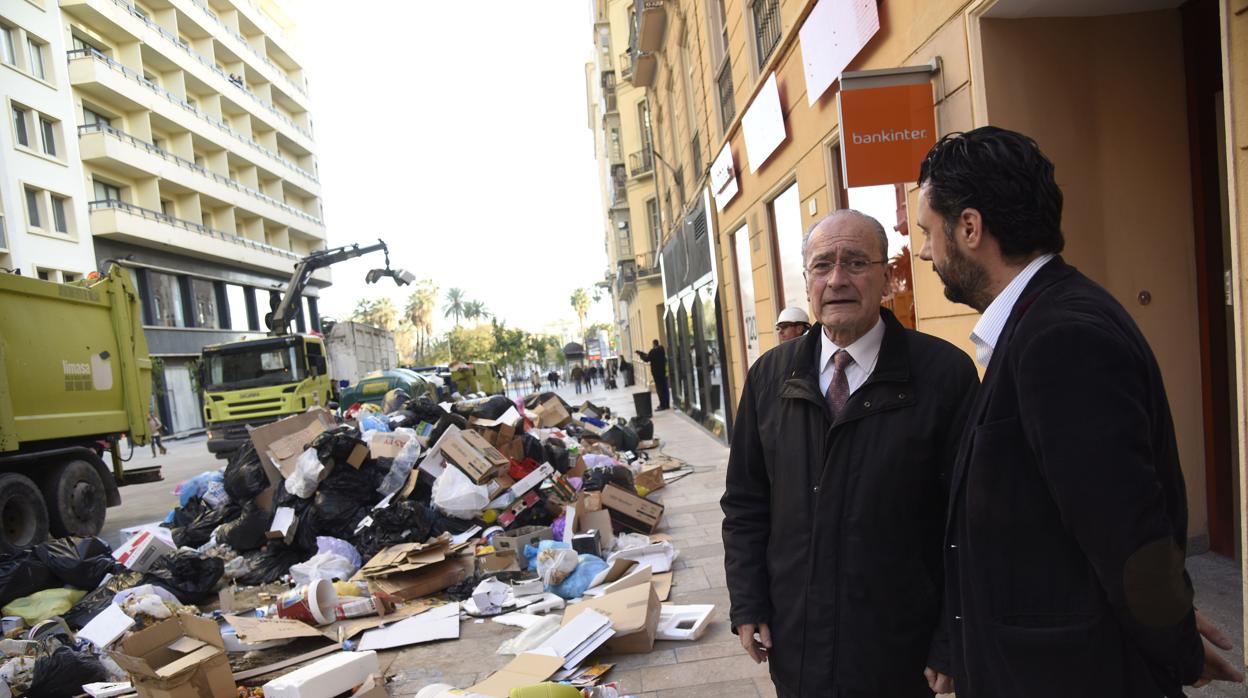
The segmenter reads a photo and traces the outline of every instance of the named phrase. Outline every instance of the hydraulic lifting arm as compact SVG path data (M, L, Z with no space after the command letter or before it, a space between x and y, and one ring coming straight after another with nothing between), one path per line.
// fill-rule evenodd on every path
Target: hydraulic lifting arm
M391 276L399 286L411 283L412 275L406 272L391 269L388 254L388 249L384 241L378 239L377 243L361 247L358 243L333 249L316 251L305 257L296 265L281 301L275 310L265 316L266 323L270 329L269 336L281 336L289 333L289 326L297 311L299 299L314 271L322 268L380 250L385 254L386 264L384 269L374 269L368 272L366 281L373 284L383 276Z

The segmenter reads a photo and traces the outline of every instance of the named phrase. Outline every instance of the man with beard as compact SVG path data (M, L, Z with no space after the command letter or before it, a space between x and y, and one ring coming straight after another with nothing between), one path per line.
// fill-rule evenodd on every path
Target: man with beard
M969 356L947 342L903 328L890 311L880 307L889 279L886 232L877 220L856 211L841 210L814 224L803 246L808 301L818 324L803 336L775 347L754 362L745 381L737 413L722 500L726 577L731 603L730 620L746 652L756 662L767 661L780 696L833 696L839 698L931 698L937 670L948 672L945 645L936 635L942 580L940 547L949 472L978 378Z
M1182 696L1182 686L1210 680L1243 680L1201 635L1230 650L1225 637L1193 611L1193 589L1184 567L1188 509L1174 431L1158 363L1132 318L1108 292L1063 261L1062 198L1051 163L1030 137L993 127L985 127L939 140L921 165L917 223L927 237L919 256L933 263L949 298L983 313L971 336L986 376L971 411L953 475L945 546L946 616L953 648L954 684L959 698L1037 697Z

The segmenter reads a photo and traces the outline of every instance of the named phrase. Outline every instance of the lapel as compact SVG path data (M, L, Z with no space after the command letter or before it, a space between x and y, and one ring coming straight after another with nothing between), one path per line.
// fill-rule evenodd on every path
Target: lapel
M1059 254L1037 271L1018 298L993 350L989 365L975 399L961 438L950 485L950 503L954 502L964 481L975 430L982 422L995 387L1004 371L1010 343L1016 329L1021 320L1045 291L1074 272L1074 268L1066 264ZM947 512L947 526L951 522L954 508L951 503Z

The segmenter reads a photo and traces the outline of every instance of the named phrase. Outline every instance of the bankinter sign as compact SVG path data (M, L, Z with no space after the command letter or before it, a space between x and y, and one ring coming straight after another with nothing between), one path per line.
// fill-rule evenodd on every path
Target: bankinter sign
M935 119L931 84L926 81L916 84L841 90L839 94L843 161L848 188L907 182L915 180L922 160L936 140Z

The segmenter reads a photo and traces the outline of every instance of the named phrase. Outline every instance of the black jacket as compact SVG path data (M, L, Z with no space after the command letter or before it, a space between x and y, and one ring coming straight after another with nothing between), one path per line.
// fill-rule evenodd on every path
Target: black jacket
M941 579L941 534L945 513L948 477L978 377L969 356L947 342L903 328L888 310L881 311L886 327L876 367L867 382L853 393L835 425L819 388L817 371L822 329L818 324L802 338L781 344L760 357L748 373L737 414L723 498L723 535L732 624L768 622L772 633L771 673L782 692L801 696L864 695L884 698L931 697L923 675L939 614Z
M1174 430L1159 367L1145 339L1125 310L1103 289L1057 257L1041 268L1020 295L995 347L955 469L946 554L947 609L953 641L957 698L1182 696L1180 686L1198 678L1204 653L1194 623L1191 586L1183 563L1188 513Z
M653 375L657 377L666 375L666 354L661 344L653 347L649 352L637 351L641 359L649 364Z

